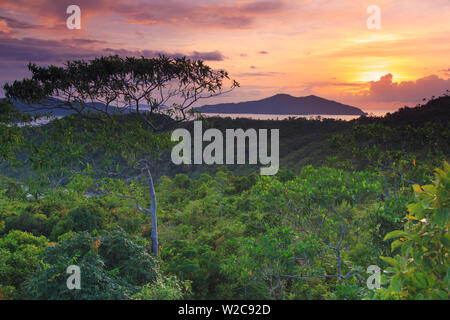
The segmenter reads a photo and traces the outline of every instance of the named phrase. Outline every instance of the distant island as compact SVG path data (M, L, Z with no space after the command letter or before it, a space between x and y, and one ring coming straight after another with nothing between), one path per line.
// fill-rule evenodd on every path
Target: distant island
M241 114L266 114L289 115L368 115L361 109L312 95L303 97L296 97L286 94L278 94L261 100L235 103L226 103L211 105L207 105L195 108L196 111L203 113Z

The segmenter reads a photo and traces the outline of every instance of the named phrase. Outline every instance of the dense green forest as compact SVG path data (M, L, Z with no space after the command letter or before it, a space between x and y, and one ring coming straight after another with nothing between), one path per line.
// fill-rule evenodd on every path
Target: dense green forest
M40 126L20 126L31 118L19 112L6 100L0 102L0 158L0 299L11 299L448 299L450 275L449 245L450 169L448 162L450 150L450 97L445 95L413 108L403 108L384 117L364 117L349 122L319 118L313 119L262 120L219 118L204 118L205 126L219 129L234 128L280 129L280 171L274 176L259 176L259 166L243 165L175 165L170 162L170 128L150 131L145 127L148 119L157 125L168 121L165 116L144 119L135 115L112 115L110 121L88 121L81 112ZM75 264L81 268L81 290L68 290L66 268ZM381 269L381 288L369 289L367 282L372 273L366 271L370 265ZM178 125L192 131L192 121L182 121ZM19 84L9 92L20 92ZM157 211L158 226L153 218Z

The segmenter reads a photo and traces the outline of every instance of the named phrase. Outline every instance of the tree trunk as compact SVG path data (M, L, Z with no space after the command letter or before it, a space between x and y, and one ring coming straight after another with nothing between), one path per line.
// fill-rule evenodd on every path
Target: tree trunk
M151 201L150 213L151 217L152 229L151 235L152 245L152 251L155 256L158 256L159 247L158 240L157 217L156 210L157 210L156 195L153 182L152 176L149 168L147 166L146 170L147 174L147 182L149 190Z

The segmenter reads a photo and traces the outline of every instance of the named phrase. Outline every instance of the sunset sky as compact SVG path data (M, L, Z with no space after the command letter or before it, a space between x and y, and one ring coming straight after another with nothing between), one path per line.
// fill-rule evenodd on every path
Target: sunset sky
M88 59L101 55L109 54L153 56L162 53L203 59L214 68L224 68L241 84L240 88L211 102L235 102L260 99L277 93L288 93L296 96L315 95L360 107L366 111L394 110L405 105L413 106L424 98L441 95L450 87L450 0L255 0L69 0L0 0L0 85L27 76L26 64L30 61L44 65L61 63L68 59ZM73 3L81 8L82 23L81 30L69 30L66 26L66 8ZM369 30L365 24L369 16L365 11L369 5L378 5L381 9L381 30Z

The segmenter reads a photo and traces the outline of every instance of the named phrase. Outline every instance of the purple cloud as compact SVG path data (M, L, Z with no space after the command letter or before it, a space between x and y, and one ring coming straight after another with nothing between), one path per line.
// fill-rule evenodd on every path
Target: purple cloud
M225 58L222 53L218 52L220 51L205 52L201 52L195 51L191 53L193 54L188 55L189 58L196 60L215 61L223 61Z
M83 39L79 38L62 40L44 40L32 38L16 39L14 38L0 37L0 60L5 61L41 62L58 63L68 60L79 59L89 59L104 55L136 56L155 57L159 55L163 55L175 57L181 57L185 56L191 59L210 61L221 61L225 59L222 53L218 51L204 52L195 51L191 53L173 53L161 51L145 50L133 50L106 48L93 49L93 47L107 44L108 42L89 39Z
M22 21L20 21L16 19L3 16L0 16L0 21L4 21L9 28L18 29L34 29L40 27L39 25L35 25Z

